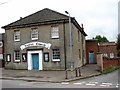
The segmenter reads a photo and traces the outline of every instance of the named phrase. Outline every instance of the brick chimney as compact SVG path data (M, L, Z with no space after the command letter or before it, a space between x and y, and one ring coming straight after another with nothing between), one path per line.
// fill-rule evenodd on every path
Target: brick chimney
M83 31L84 29L83 24L81 24L81 27Z
M22 19L22 17L19 18Z

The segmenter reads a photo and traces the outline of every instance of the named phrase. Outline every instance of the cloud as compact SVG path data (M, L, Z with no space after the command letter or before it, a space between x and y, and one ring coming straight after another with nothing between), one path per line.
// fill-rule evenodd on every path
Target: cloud
M91 38L96 35L99 34L106 36L109 40L116 40L117 29L118 25L117 23L118 17L117 19L118 12L117 7L118 9L118 1L120 0L41 0L10 0L9 2L0 6L1 15L0 16L0 27L15 21L19 19L20 17L24 17L36 12L44 8L49 8L64 14L66 10L70 13L72 17L75 17L79 24L83 23L84 25L85 31L89 36L86 38ZM3 30L1 31L0 29L0 32L4 32Z

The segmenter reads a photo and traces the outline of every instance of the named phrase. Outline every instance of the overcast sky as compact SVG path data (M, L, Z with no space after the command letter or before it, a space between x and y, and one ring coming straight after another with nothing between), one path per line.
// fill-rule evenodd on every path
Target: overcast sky
M0 27L1 27L8 24L13 22L17 20L21 17L24 17L36 12L45 8L49 8L51 9L59 12L65 14L66 9L69 13L70 13L72 17L75 17L79 24L83 23L85 32L89 35L85 38L89 39L96 36L97 35L105 36L111 41L116 41L116 39L118 31L118 4L119 0L0 0ZM2 33L5 31L2 29L0 29L0 33Z

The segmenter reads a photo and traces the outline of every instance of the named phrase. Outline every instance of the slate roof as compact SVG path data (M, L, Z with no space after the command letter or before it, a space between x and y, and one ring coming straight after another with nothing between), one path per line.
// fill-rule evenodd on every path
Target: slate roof
M21 27L33 25L40 25L42 22L42 24L45 23L50 23L54 21L59 21L63 20L61 21L66 20L68 21L69 20L69 16L65 15L60 13L47 8L44 9L39 11L28 16L16 21L12 23L2 27L2 28L7 29L19 27ZM70 17L75 20L73 20L74 22L74 24L75 22L77 26L80 30L81 27L80 26L75 19L75 18ZM86 36L88 35L83 31L81 30L82 33Z
M17 21L3 27L3 28L6 27L11 27L18 26L22 25L31 24L42 22L50 21L64 19L68 19L68 16L57 12L49 9L47 8L44 9L39 11L28 16Z

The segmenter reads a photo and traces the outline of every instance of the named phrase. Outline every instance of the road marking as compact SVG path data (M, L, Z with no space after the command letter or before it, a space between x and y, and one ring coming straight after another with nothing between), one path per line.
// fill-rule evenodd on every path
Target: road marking
M88 83L94 84L98 84L98 82L90 82Z
M101 84L108 85L112 85L112 83L103 83Z
M82 82L83 85L85 82Z
M94 84L89 83L85 85L90 85L93 86L97 84L95 84Z
M100 86L104 87L108 87L112 85L112 83L102 83Z
M83 83L72 83L76 85L81 85Z
M119 88L119 84L118 85L117 83L116 88Z
M102 84L99 86L106 87L106 86L109 87L109 85L108 85Z
M60 84L65 84L66 85L70 83L63 82Z

